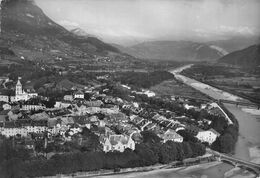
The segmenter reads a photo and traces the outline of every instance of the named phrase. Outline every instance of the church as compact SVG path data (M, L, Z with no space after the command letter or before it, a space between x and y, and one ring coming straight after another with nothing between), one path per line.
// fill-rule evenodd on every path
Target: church
M22 85L20 81L21 79L21 77L18 77L18 80L16 85L15 96L11 96L11 102L14 102L22 100L26 101L30 99L31 98L36 97L39 95L36 93L29 93L25 92L22 88Z

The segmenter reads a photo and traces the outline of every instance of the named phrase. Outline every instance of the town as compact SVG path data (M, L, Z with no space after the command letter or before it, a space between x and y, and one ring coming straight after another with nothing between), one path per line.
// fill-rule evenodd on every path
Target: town
M182 142L186 139L183 135L191 135L198 139L201 143L206 143L210 145L221 135L210 126L212 117L224 117L228 120L230 120L216 103L204 102L198 104L193 103L187 99L170 97L170 99L159 99L166 107L157 108L150 106L145 102L131 102L105 94L110 89L104 88L86 88L83 90L75 90L64 96L63 100L57 101L51 105L47 97L41 97L36 93L24 92L20 79L18 78L15 90L15 96L10 96L0 95L0 99L2 104L2 110L0 113L0 132L3 137L14 138L15 144L19 144L31 150L33 154L41 154L49 157L58 152L66 152L73 150L69 143L76 143L80 146L91 144L91 138L96 139L96 150L107 152L111 152L116 151L123 152L127 149L135 150L135 145L142 141L142 136L141 132L152 132L158 136L164 144L166 141ZM144 92L145 98L157 100L155 94L151 95L151 92ZM174 108L169 108L167 104L178 107L178 111L183 110L183 113L173 112ZM191 117L203 111L205 112L204 117L196 118ZM134 91L132 96L137 98L143 96ZM232 124L231 120L228 124Z
M149 1L135 0L113 1L103 0L99 1L87 0L82 1L44 0L0 0L0 178L65 177L118 177L154 178L177 177L208 177L212 178L229 177L260 177L260 142L259 138L260 92L260 84L259 5L258 0L246 1L185 1L157 0Z

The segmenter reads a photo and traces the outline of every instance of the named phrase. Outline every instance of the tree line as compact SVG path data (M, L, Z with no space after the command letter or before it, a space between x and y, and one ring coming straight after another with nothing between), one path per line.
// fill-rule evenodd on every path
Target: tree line
M110 152L106 153L101 151L80 151L54 155L49 159L44 159L40 157L33 157L26 149L19 147L14 147L11 139L4 139L3 143L0 147L0 177L6 177L4 178L13 177L11 178L50 176L60 174L68 174L76 172L90 171L94 171L102 169L113 169L128 168L148 166L158 163L165 164L175 161L181 161L186 158L197 157L205 154L205 146L202 144L189 141L188 142L178 143L171 141L167 141L166 143L162 143L160 138L154 133L150 131L142 131L143 141L139 144L137 144L134 151L127 149L123 152Z

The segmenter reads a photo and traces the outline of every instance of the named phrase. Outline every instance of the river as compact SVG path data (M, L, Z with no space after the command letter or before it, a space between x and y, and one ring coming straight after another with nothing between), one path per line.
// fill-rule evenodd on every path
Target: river
M227 109L235 116L239 123L239 135L235 150L235 154L234 157L240 158L248 161L252 161L252 159L258 158L259 162L259 155L254 155L251 153L259 153L260 141L260 119L259 121L260 116L250 114L244 111L246 107L238 107L234 105L228 104L224 104ZM235 101L242 100L242 101L246 99L244 99L224 91L215 88L208 85L187 77L179 74L183 70L192 66L188 65L183 67L176 70L171 71L176 77L176 78L180 80L186 84L217 100L222 99ZM196 174L201 176L205 175L208 177L216 178L220 177L224 177L225 172L231 168L231 166L223 163L217 166L212 167L206 170L196 172Z
M225 106L230 112L234 114L239 123L239 136L238 141L236 145L234 157L240 158L245 160L252 161L254 158L259 164L260 152L260 116L252 115L244 111L244 108L238 107L234 105L229 104L225 104ZM217 165L212 165L208 164L191 167L184 169L178 170L170 169L150 171L151 172L136 173L108 176L102 176L100 177L109 178L111 177L116 178L220 178L227 177L227 171L231 172L233 168L231 165L225 163L221 163ZM229 93L220 90L195 80L179 74L183 70L192 66L193 65L188 65L169 71L174 74L177 79L182 81L186 84L217 100L220 99L230 100L234 101L239 100L244 100L244 99ZM237 173L228 177L250 177L242 171Z

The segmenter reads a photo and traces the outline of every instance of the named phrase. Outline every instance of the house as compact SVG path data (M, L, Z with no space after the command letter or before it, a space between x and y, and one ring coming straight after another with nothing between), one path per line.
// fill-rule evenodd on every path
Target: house
M71 136L76 134L82 132L82 128L80 127L76 124L75 124L71 127L70 128L68 131L68 135Z
M46 131L47 131L48 123L46 120L37 120L39 121L34 121L29 125L23 127L28 130L26 131L29 133L42 133Z
M2 106L4 110L11 110L12 108L12 106L10 104L6 103L7 104L3 104L3 106Z
M118 112L120 113L112 114L111 114L108 116L111 123L123 123L128 121L127 117L124 113Z
M16 120L21 117L22 117L22 114L19 109L13 109L9 111L7 115L8 115L8 119L14 121L12 120Z
M52 127L48 127L47 132L48 130L48 136L53 135L55 135L59 133L60 129L60 127L54 126Z
M202 142L209 142L207 143L212 144L217 138L218 137L221 135L216 131L213 129L209 129L211 130L203 131L199 131L197 135L195 136Z
M120 135L110 135L110 136L105 138L102 143L103 147L103 151L106 152L115 151L124 152L126 148L128 148L134 150L135 150L135 143L130 136Z
M164 133L160 134L159 137L162 138L163 142L164 143L168 141L181 142L183 142L183 137L176 133L174 130L169 129Z
M101 108L97 107L90 107L86 108L85 106L85 108L78 111L79 113L83 114L83 115L88 113L89 114L91 115L94 114L101 112Z
M103 102L99 100L95 101L87 101L85 102L86 106L91 107L99 107L104 104L103 103Z
M142 121L141 123L137 124L141 131L144 131L146 127L147 126L153 122L146 120Z
M2 101L8 103L9 101L9 96L5 95L0 95L0 101Z
M1 135L8 137L15 136L19 134L20 135L23 137L26 137L28 133L27 129L19 126L19 125L12 121L10 122L6 122L2 125L4 126L0 128L0 131Z
M47 120L51 117L45 112L40 112L42 113L38 113L30 116L31 119L36 121L37 119L37 121L42 120Z
M188 110L191 109L195 109L196 107L192 105L190 105L186 103L185 105L184 103L184 108Z
M156 129L157 125L156 123L150 123L146 126L145 130L152 130Z
M84 99L84 93L82 91L78 91L74 93L74 99Z
M56 108L66 108L72 105L70 104L72 103L68 102L56 101L55 105L53 106Z
M30 111L31 110L36 110L34 111L43 110L47 108L42 104L36 105L25 104L24 106L23 104L21 109L24 110Z
M10 110L3 110L5 111L1 111L0 114L0 123L3 122L5 122L8 117L8 114Z
M101 108L101 110L100 111L104 114L108 114L106 115L113 114L118 114L119 112L119 108L117 107L113 107L109 108Z
M73 95L65 95L64 98L65 101L73 101Z

